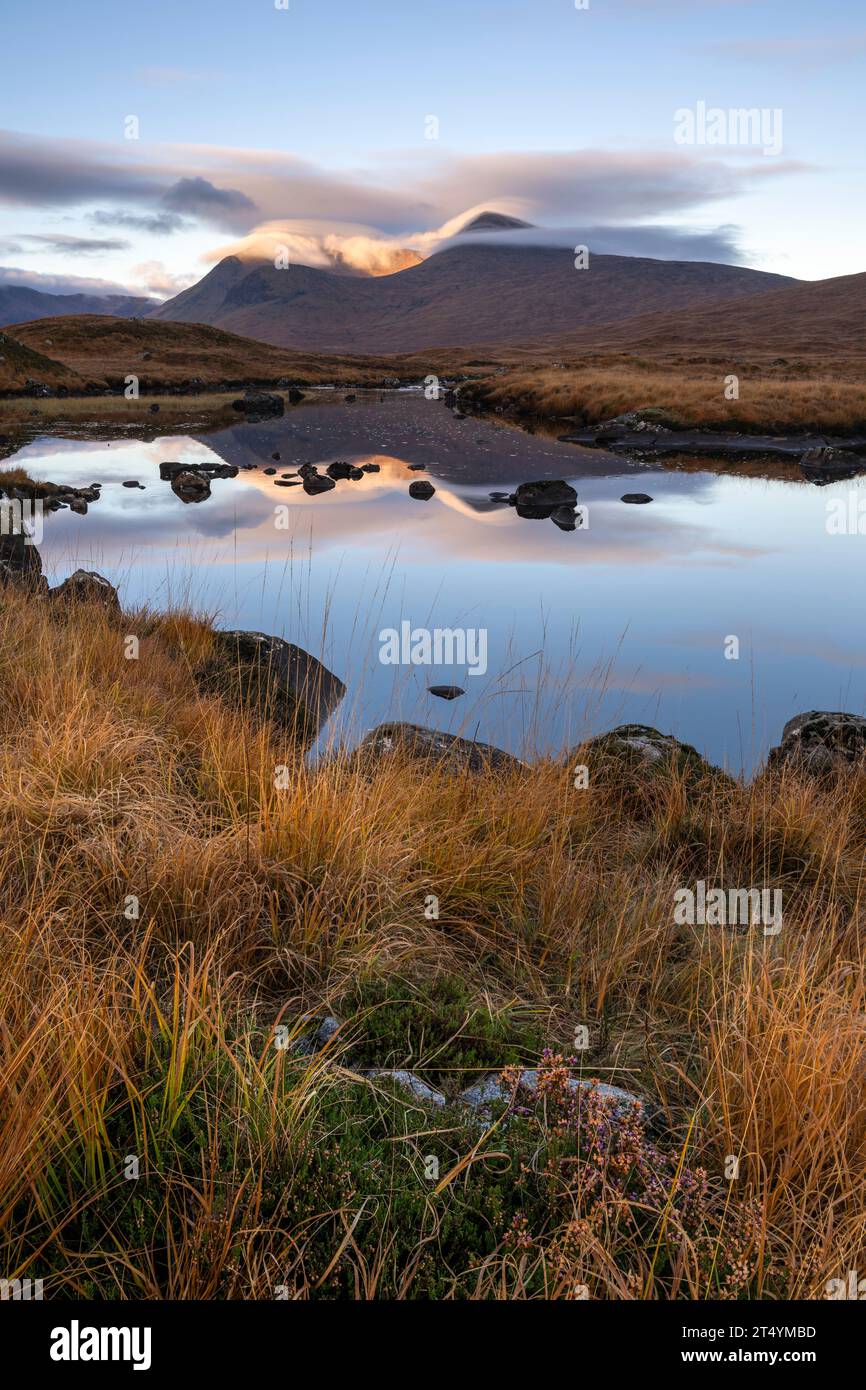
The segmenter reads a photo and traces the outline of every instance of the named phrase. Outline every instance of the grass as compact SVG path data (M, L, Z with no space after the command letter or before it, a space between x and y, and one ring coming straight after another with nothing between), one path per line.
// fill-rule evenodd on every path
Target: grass
M520 415L573 420L588 426L630 410L651 407L665 409L673 426L761 432L812 430L823 431L866 430L866 375L861 364L830 363L706 361L630 357L598 361L570 361L558 366L540 362L529 368L512 368L472 383L465 390L468 397L488 407ZM739 376L739 400L725 398L726 377Z
M127 614L120 629L95 609L83 622L34 597L0 593L0 945L0 1268L5 1278L44 1277L46 1298L579 1298L823 1297L825 1282L861 1265L864 1245L866 978L863 953L866 771L824 785L781 772L744 785L683 763L647 776L624 764L576 791L569 759L506 772L451 777L432 766L331 759L313 770L277 731L200 694L193 673L210 652L210 626L193 615ZM408 1065L447 1091L501 1064L539 1060L544 1047L542 1106L516 1092L513 1112L479 1127L457 1104L431 1113L390 1084L361 1078L358 1065ZM673 891L701 878L722 886L770 886L785 894L782 934L674 924ZM597 1091L572 1099L562 1069L580 1024L591 1040L572 1068L644 1095L657 1116L634 1114L614 1126ZM345 1021L324 1052L307 1058L274 1045L278 1025L299 1036L326 1009ZM125 633L140 635L139 660L125 659ZM274 788L275 766L289 765L288 788ZM439 919L424 916L429 893L439 896Z

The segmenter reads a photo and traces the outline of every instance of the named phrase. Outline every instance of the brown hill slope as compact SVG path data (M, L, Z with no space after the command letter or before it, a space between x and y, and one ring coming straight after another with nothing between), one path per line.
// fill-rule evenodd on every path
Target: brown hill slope
M83 390L88 383L66 364L52 358L4 332L0 332L0 392L24 392L32 382L55 389L62 386L69 390Z
M203 391L221 384L288 381L379 380L393 372L393 364L381 359L357 360L346 356L323 359L320 355L290 351L245 338L205 325L83 315L66 318L48 319L10 326L6 334L34 356L49 350L58 361L52 365L81 378L116 386L130 373L138 377L141 391L198 384ZM45 373L32 367L26 375L52 385Z
M681 308L750 294L796 282L747 268L710 263L665 261L621 256L593 256L589 270L576 271L571 250L511 245L455 245L418 265L392 275L376 278L343 275L299 265L279 270L271 264L227 258L197 284L150 313L148 320L208 323L271 343L327 352L387 353L420 351L426 348L519 344L550 334L564 335L589 326L617 322L637 314Z
M814 282L801 282L731 301L637 316L624 323L603 325L543 340L555 351L581 350L589 346L656 353L677 350L698 350L715 353L777 355L807 354L860 356L866 353L866 272Z

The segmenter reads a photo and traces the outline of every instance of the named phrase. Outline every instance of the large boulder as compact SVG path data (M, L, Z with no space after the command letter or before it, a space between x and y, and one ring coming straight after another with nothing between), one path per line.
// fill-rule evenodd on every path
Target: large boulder
M770 767L790 765L812 774L823 775L860 762L866 755L866 718L845 712L808 711L795 716L784 725L781 744L769 750L768 763Z
M0 534L0 587L13 586L27 589L37 593L46 593L48 589L47 581L42 572L42 561L37 547L23 534L18 532L11 534Z
M577 492L571 485L563 480L538 480L520 484L510 500L521 517L529 519L549 519L556 509L564 506L573 508L577 500Z
M185 470L174 474L171 479L171 489L184 503L199 503L210 498L211 492L209 479L200 473L189 470Z
M246 708L290 730L305 743L312 741L345 694L345 684L313 656L281 638L255 632L231 631L214 633L212 656L198 674L201 687Z
M442 764L449 771L465 771L478 772L489 768L508 771L524 767L522 763L507 752L482 742L467 740L454 735L406 723L387 723L379 726L366 735L359 746L358 753L364 759L381 759L402 756L421 761Z
M59 585L50 590L50 598L57 603L68 604L97 604L105 609L111 618L120 618L122 610L116 588L106 579L97 573L78 569Z
M640 773L672 770L683 774L724 776L719 769L710 764L690 745L683 743L671 735L663 734L651 726L626 724L592 738L570 754L570 761L586 765L592 778L593 770Z

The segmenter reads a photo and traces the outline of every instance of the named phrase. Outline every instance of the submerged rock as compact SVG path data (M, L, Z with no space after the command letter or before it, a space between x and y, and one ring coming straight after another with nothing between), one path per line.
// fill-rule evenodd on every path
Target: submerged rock
M199 503L210 498L211 492L209 479L200 473L185 470L177 473L171 479L171 487L176 496L185 503Z
M292 731L304 742L312 741L345 694L346 688L343 682L312 655L278 637L254 632L215 632L212 657L199 673L199 682L203 689L246 707Z
M768 767L791 765L814 775L824 775L858 763L866 756L866 718L845 712L808 711L795 716L784 725L781 744L769 750Z
M285 405L282 397L273 393L254 391L247 391L244 396L232 402L232 408L249 416L264 418L284 415Z
M416 500L430 500L435 493L436 489L431 483L425 480L421 480L410 483L409 490L409 496Z
M435 730L404 723L390 723L379 726L366 735L359 746L358 753L362 758L381 758L393 756L407 756L413 759L438 763L455 772L467 771L476 772L489 768L509 771L524 767L520 761L505 751L484 743L465 739Z

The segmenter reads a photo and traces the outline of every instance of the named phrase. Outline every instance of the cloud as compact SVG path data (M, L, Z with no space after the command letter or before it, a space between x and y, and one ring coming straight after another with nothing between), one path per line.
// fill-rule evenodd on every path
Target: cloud
M98 203L145 205L150 215L172 212L194 216L241 234L272 220L321 221L340 231L351 226L371 227L389 239L441 226L468 207L494 203L530 221L605 224L664 218L745 193L770 172L733 152L724 157L701 150L641 151L537 151L425 159L421 178L416 151L381 159L374 170L348 173L326 170L282 152L239 150L205 146L152 147L145 154L132 142L100 145L91 142L46 140L6 133L0 136L0 201L35 206ZM806 167L790 161L773 161L773 175L796 172Z
M171 211L142 214L127 213L122 210L111 210L97 209L90 216L89 220L96 226L118 226L155 235L169 235L187 228L190 224L179 214Z
M0 286L12 286L37 290L50 294L69 294L82 293L94 295L129 295L132 291L126 286L115 282L102 279L62 274L49 274L13 267L0 267Z
M246 211L256 211L255 203L242 192L231 188L220 188L201 176L181 178L167 190L162 199L163 203L172 210L206 216L215 210Z
M136 286L134 293L146 292L157 297L170 297L189 287L198 277L194 275L177 275L170 272L160 260L149 260L133 267L131 273L132 280Z
M81 255L102 254L129 249L129 242L118 239L107 239L85 238L61 234L18 234L15 241L0 242L0 254L60 253L66 255Z

